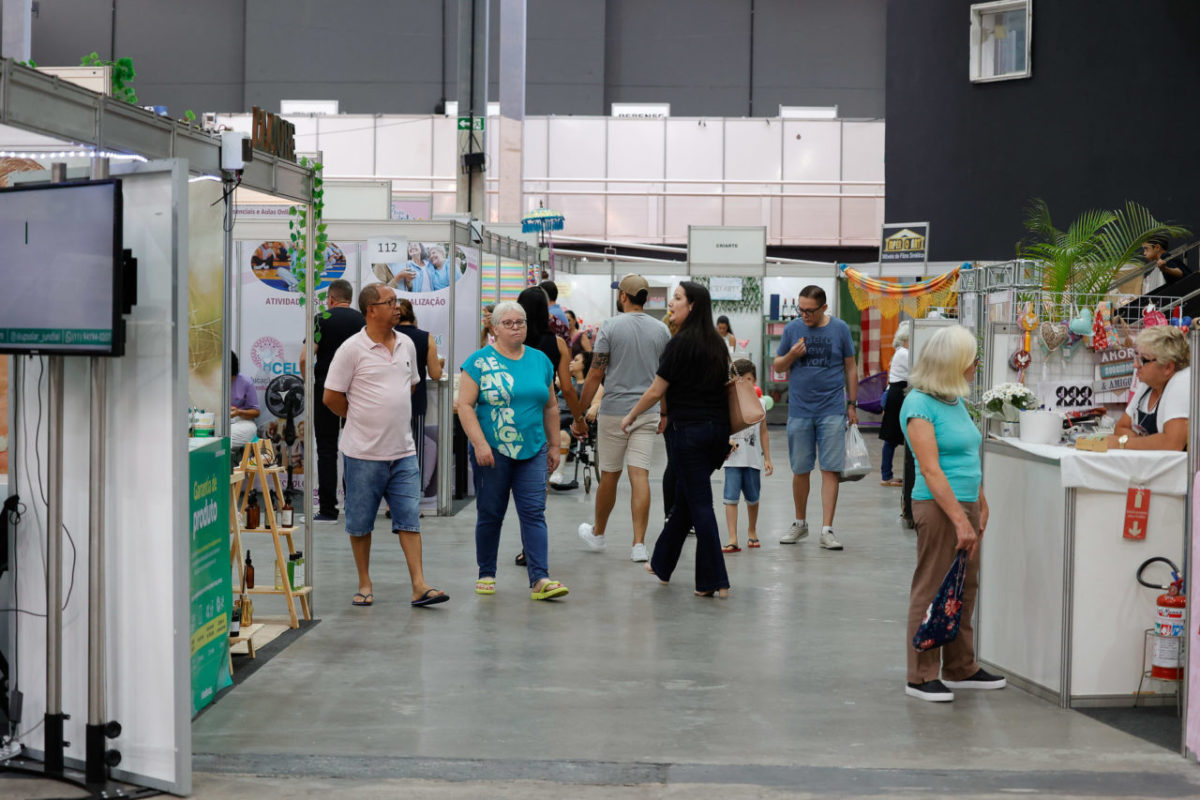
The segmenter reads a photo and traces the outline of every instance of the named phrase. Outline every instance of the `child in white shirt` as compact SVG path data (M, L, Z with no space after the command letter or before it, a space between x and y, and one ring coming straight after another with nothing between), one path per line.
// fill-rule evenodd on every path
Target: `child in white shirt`
M760 548L756 530L761 482L761 473L764 469L768 477L774 472L769 453L769 441L765 416L762 422L730 436L732 450L724 465L725 478L724 497L727 525L729 533L728 543L721 549L725 553L740 552L737 530L738 505L740 497L744 495L748 511L748 548ZM747 359L739 359L733 363L734 372L740 376L749 375L756 381L756 371L752 362Z

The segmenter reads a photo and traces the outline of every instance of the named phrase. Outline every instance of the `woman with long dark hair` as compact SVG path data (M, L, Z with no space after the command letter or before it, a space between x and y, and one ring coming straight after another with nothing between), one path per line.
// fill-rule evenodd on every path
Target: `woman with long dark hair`
M728 348L713 324L711 299L707 288L687 280L676 288L668 304L671 322L678 330L665 347L654 381L620 425L626 431L639 415L666 397L669 460L673 468L676 492L675 500L646 569L667 584L677 564L689 529L694 527L697 539L695 579L696 595L727 597L729 586L714 509L710 479L712 472L721 466L730 451L730 426L726 383L729 378L730 361Z

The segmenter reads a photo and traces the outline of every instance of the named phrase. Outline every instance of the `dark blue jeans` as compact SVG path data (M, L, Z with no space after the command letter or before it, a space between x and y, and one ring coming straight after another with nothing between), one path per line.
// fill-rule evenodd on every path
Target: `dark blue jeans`
M480 578L495 577L501 529L511 492L517 510L530 587L548 576L548 533L545 518L547 451L545 446L531 458L516 461L493 450L494 467L483 467L476 462L475 449L471 446L469 452L475 487L477 515L475 532L478 572Z
M885 481L889 481L893 479L893 461L894 455L897 445L885 440L882 447L881 464L881 480Z
M726 419L715 422L691 423L669 423L668 453L675 480L675 499L664 527L655 545L649 565L661 580L668 581L676 567L690 527L696 530L696 552L695 583L697 591L705 592L729 589L729 581L721 548L720 536L713 507L713 498L710 476L723 462L729 451L730 428Z

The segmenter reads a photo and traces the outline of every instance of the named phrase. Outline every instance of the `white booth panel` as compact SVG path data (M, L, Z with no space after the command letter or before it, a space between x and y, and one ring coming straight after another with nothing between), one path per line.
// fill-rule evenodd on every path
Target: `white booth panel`
M317 126L317 117L302 116L300 117L283 117L295 126L295 149L297 153L319 151L319 140ZM327 170L332 173L342 174L344 170L336 163L326 163Z
M724 222L723 215L723 200L718 196L713 198L691 197L675 197L667 198L664 204L664 218L663 227L664 239L671 242L686 241L688 225L720 225ZM692 185L689 190L696 191L696 187Z
M660 197L643 195L638 197L624 196L612 196L607 199L606 224L607 237L641 240L656 239L661 238L661 226L659 220ZM656 189L660 184L619 184L621 191L647 191Z
M665 175L666 156L665 121L658 119L645 120L637 119L609 119L607 123L607 176L613 178L652 178Z
M316 116L318 149L327 163L337 164L336 174L346 176L373 176L377 174L375 160L375 117L371 115Z
M885 124L882 120L867 122L842 122L842 179L849 181L880 181L880 186L872 187L872 191L882 190L882 183L885 179L884 150Z
M981 549L980 584L976 630L978 658L1054 692L1061 692L1062 634L1063 627L1065 491L1061 489L1060 465L989 450L984 453L984 485L990 508L989 532L1004 532L987 536ZM1004 590L1013 586L1023 587L1022 591ZM1125 644L1132 650L1137 643Z
M557 283L559 290L559 299L562 304L576 313L581 323L586 326L598 326L603 320L613 316L616 292L611 289L612 278L608 272L604 274L583 274L567 275L559 272ZM617 264L618 276L622 273L620 264ZM607 269L608 265L605 261L602 265Z
M782 148L782 167L784 180L806 180L833 181L841 179L841 121L792 121L783 121ZM836 187L826 186L824 191L836 191Z
M544 191L547 185L540 181L529 181L528 178L543 178L548 176L548 119L544 117L525 119L523 127L523 144L524 150L523 167L526 178L525 189L526 194ZM528 211L537 206L528 195L525 200Z
M390 181L369 181L333 180L325 182L325 207L323 216L325 220L389 220L391 216L392 187Z
M606 169L606 131L604 118L550 118L548 122L548 175L567 178L604 178ZM586 236L604 236L606 220L605 200L602 194L605 186L604 182L582 181L565 181L551 184L546 206L562 213L569 221L571 234ZM554 190L597 192L593 195L555 195Z
M772 224L772 207L776 201L772 201L765 197L739 198L724 198L724 216L721 224L733 226L767 226L769 230L778 230Z
M846 198L841 201L841 236L844 242L878 245L884 212L884 198L866 198L860 199Z
M374 132L377 172L384 176L426 176L437 173L432 173L434 117L413 117L385 116L377 121ZM396 191L429 187L429 181L411 183L396 182Z
M781 139L783 128L779 121L763 119L738 119L725 121L725 177L729 179L754 179L777 180L781 178ZM746 187L738 191L747 191Z
M434 116L432 136L433 142L433 176L456 176L458 172L457 135L456 118ZM450 214L456 212L456 180L433 181L433 214Z
M834 245L838 244L839 208L840 200L833 198L787 198L780 201L782 217L778 240L783 244L826 244ZM788 186L788 191L818 191L833 188L807 185Z
M1185 498L1157 493L1151 495L1145 540L1129 540L1122 537L1122 512L1126 501L1125 494L1076 489L1074 579L1071 675L1071 695L1076 698L1136 693L1141 673L1144 631L1155 620L1157 591L1142 587L1135 579L1133 565L1153 556L1164 556L1182 565L1183 547L1182 526Z

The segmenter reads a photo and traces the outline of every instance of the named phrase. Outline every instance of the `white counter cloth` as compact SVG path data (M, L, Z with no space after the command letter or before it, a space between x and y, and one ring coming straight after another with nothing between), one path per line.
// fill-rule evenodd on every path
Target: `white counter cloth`
M1098 491L1124 493L1130 487L1148 488L1155 493L1185 497L1187 490L1186 453L1173 451L1149 451L1111 450L1105 453L1076 450L1072 447L1025 443L1015 438L1002 438L1003 442L1031 454L1060 461L1062 488L1085 488Z

